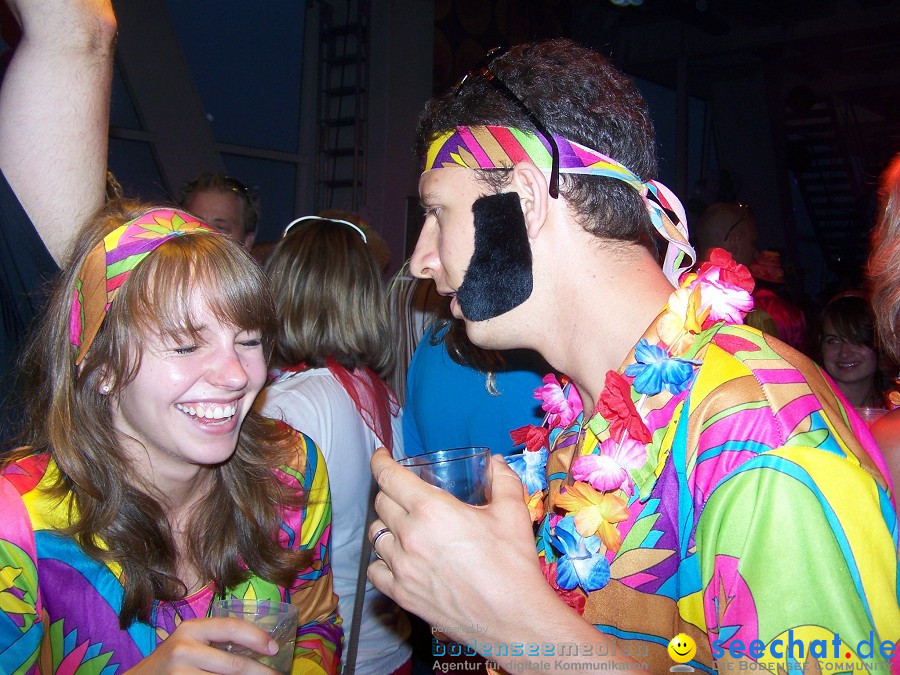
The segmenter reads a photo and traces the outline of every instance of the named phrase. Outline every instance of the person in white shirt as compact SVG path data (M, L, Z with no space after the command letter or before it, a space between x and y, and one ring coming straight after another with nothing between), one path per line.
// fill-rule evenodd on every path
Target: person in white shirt
M381 273L366 243L364 231L347 221L305 217L291 223L266 264L280 321L270 381L260 396L262 414L277 418L311 437L323 452L329 472L333 501L332 562L334 581L345 632L344 667L354 631L354 611L372 479L368 462L376 448L384 446L400 457L403 449L399 402L385 379L393 364L394 352ZM358 630L358 651L355 666L357 674L385 675L396 671L409 672L411 649L406 642L410 632L409 620L400 608L366 581L365 598Z

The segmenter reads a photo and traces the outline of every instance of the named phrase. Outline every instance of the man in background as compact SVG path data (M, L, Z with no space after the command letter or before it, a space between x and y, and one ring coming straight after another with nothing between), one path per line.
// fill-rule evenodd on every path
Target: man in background
M181 187L179 203L183 208L197 216L213 227L250 250L254 242L260 207L257 195L237 179L222 173L204 173Z
M699 261L708 261L711 249L722 248L730 253L735 261L748 267L756 254L755 246L757 235L756 224L752 211L747 204L719 202L711 205L701 214L695 229L696 248Z

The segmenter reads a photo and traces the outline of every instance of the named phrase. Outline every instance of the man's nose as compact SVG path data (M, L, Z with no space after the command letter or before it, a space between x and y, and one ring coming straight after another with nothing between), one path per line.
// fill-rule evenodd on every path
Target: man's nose
M421 231L409 263L409 270L412 275L421 278L433 278L433 272L441 264L437 252L437 242L436 227L432 226L426 222Z

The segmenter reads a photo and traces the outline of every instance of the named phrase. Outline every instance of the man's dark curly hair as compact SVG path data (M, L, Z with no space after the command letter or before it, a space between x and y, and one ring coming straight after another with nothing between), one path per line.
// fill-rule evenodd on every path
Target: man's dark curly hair
M489 63L488 67L533 113L549 131L606 154L624 165L644 181L655 178L657 170L654 129L644 100L633 84L604 57L569 40L557 40L519 45ZM560 193L574 210L584 229L601 237L628 242L647 242L652 227L641 196L626 183L612 178L562 173L560 177ZM415 148L418 159L424 158L430 142L440 134L459 126L488 125L514 127L540 134L519 107L505 96L484 76L471 76L458 89L429 102L419 119ZM481 171L483 178L498 192L508 178L508 171Z

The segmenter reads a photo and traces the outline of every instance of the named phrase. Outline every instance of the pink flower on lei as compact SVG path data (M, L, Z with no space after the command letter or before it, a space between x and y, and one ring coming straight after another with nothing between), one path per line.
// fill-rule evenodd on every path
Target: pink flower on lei
M633 486L628 471L642 466L646 460L646 445L627 436L620 444L611 437L600 444L599 453L577 457L572 466L573 478L577 481L587 482L598 491L605 492L621 489L630 497L633 492Z
M709 268L718 268L719 276L723 282L742 288L751 294L755 286L755 282L751 273L747 267L735 261L729 252L721 248L713 248L709 254L710 262L702 262L697 271L701 277Z
M723 320L729 324L741 324L745 315L753 308L753 299L751 293L755 283L746 267L734 262L729 254L721 249L714 249L709 263L703 263L696 274L689 274L682 282L683 287L690 289L700 288L702 308L710 310L704 328Z
M571 425L582 411L582 402L574 386L570 387L567 396L564 392L563 387L554 374L550 373L544 376L542 380L545 384L535 390L534 398L540 400L542 409L549 413L546 422L547 427L551 429L558 427L566 428Z

